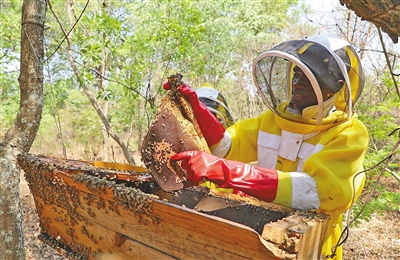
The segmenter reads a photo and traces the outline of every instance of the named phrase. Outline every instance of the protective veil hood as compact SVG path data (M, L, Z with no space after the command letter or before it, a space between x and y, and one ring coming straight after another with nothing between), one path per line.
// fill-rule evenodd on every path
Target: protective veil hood
M205 104L208 109L212 112L225 128L227 128L233 124L234 124L234 120L227 103L223 95L219 91L212 87L212 85L208 83L204 83L201 87L195 90L198 96L199 100Z
M353 115L352 108L362 91L364 83L364 76L359 58L354 49L349 43L343 40L319 35L315 35L302 40L295 40L284 42L261 54L255 59L253 66L253 78L258 91L266 105L273 111L278 114L283 113L277 111L278 105L282 103L289 103L292 97L292 85L293 71L296 66L301 69L310 82L315 93L317 100L315 106L306 107L303 111L303 117L312 117L318 125L322 124L322 120L333 110L343 111L343 117L350 117Z

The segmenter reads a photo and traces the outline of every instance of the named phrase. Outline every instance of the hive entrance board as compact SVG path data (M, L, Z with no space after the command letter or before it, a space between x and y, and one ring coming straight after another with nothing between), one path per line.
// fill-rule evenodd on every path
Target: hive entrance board
M151 126L148 131L142 143L141 152L142 159L149 170L157 182L164 191L174 191L182 189L185 183L185 174L177 163L170 163L170 157L179 152L190 150L201 150L210 153L208 146L202 134L189 103L179 91L181 82L179 78L173 75L169 79L172 88L162 100L161 104L158 108Z

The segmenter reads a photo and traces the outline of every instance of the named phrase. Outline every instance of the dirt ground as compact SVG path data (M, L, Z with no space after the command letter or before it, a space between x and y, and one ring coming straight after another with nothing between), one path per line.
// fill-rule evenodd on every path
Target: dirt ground
M344 259L365 260L395 260L400 259L400 212L387 212L381 216L373 216L370 222L362 222L362 225L350 229L350 235L347 241L344 245ZM68 260L68 258L64 256L46 244L43 243L37 238L40 231L39 224L39 220L36 211L33 198L29 190L29 188L24 178L21 178L21 202L24 214L25 230L26 255L28 260L50 259L59 260L63 259ZM396 185L400 192L398 182Z
M350 236L348 240L344 245L344 259L365 260L393 260L400 259L400 227L399 223L400 217L400 212L387 212L381 216L374 216L367 224L364 220L358 228L350 228Z

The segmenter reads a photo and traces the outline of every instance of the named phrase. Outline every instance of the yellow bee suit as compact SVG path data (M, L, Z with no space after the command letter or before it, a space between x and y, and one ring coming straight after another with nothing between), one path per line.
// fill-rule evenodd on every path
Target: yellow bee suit
M313 119L305 120L298 115L284 114L287 104L282 104L277 107L277 115L269 110L257 117L241 120L226 130L224 138L220 142L213 150L213 154L229 159L248 163L256 161L260 167L278 170L278 182L276 196L273 203L301 210L310 210L314 209L330 216L327 230L322 251L322 259L330 255L332 246L336 245L342 230L342 215L351 205L353 194L357 199L363 188L365 176L357 173L363 170L363 163L369 140L368 133L362 122L358 120L355 114L350 118L344 117L345 111L336 111L324 118L321 125L316 125ZM339 246L334 259L342 259L342 250Z

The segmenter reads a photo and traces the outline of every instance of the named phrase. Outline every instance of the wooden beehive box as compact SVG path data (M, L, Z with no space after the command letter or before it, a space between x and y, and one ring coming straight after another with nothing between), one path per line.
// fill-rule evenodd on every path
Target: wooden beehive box
M167 193L160 189L149 174L99 168L89 162L39 156L26 153L18 155L18 163L24 172L34 198L41 225L41 240L67 254L70 259L100 259L106 255L113 257L108 259L319 259L327 219L325 215L307 212L301 212L250 198L243 198L236 195L212 192L206 188L194 187L176 192Z

